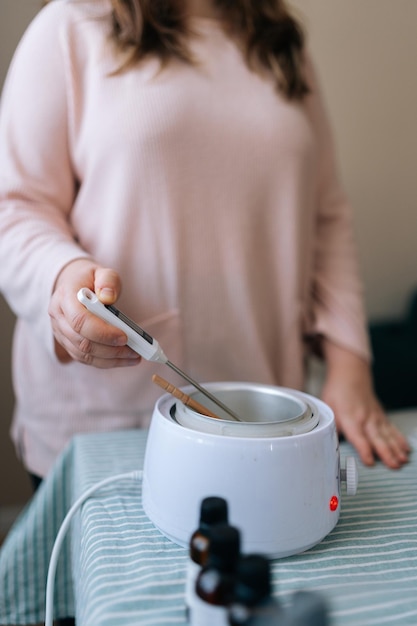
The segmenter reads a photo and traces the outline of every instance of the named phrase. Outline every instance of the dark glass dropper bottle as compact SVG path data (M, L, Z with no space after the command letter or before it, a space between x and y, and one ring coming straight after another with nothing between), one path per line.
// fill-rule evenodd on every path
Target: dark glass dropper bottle
M230 603L228 611L228 625L233 626L273 626L281 623L282 611L280 604L272 595L272 590L270 562L264 555L251 554L240 557L236 569L236 577L232 602Z
M225 524L214 526L210 534L210 544L207 563L200 572L197 578L195 596L190 613L191 626L228 626L227 608L232 599L235 580L235 572L237 563L240 556L240 533L235 527Z
M203 499L200 506L199 524L197 529L193 533L190 539L189 546L189 560L187 569L185 595L186 612L187 618L189 617L190 605L195 594L195 583L198 575L202 567L206 564L209 550L210 540L210 532L213 527L219 524L226 524L228 521L228 507L227 502L224 498L217 496L211 496Z

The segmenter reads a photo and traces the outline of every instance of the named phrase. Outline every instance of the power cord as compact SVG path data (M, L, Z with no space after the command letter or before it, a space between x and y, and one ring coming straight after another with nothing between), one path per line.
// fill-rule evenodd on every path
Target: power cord
M45 626L53 626L53 609L54 591L55 577L59 554L63 540L66 534L74 515L85 501L94 493L101 488L113 482L128 478L137 479L142 479L143 471L133 471L112 476L102 480L96 483L86 490L82 494L71 507L65 517L60 527L54 543L50 559L47 576L45 612Z

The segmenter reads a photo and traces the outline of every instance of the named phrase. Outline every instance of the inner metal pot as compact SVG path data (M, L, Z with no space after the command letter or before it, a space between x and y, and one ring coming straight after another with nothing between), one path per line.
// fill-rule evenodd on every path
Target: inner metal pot
M317 409L294 391L288 392L284 389L271 386L238 384L234 383L230 386L224 386L216 389L215 395L223 404L231 408L243 421L234 421L223 411L198 391L188 393L192 398L218 415L219 419L203 415L180 402L176 404L172 417L182 426L200 432L240 437L283 437L301 434L309 432L315 428L319 421L319 413Z

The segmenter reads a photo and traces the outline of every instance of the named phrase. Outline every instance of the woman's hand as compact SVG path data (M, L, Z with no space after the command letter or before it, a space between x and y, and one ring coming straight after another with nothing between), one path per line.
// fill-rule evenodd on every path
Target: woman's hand
M105 322L88 311L77 299L77 293L80 288L87 287L94 291L100 300L105 304L113 304L119 296L121 289L121 283L119 275L113 270L100 267L89 259L77 259L64 267L58 276L50 303L49 310L55 341L55 349L58 360L64 363L73 360L100 368L108 368L128 366L138 364L142 358L126 345L127 337L123 331Z
M370 368L368 364L358 356L328 341L325 344L325 355L327 363L327 375L322 392L322 399L334 410L337 428L357 450L363 463L367 465L373 465L375 461L375 455L390 468L397 469L407 462L410 449L408 442L401 432L389 421L382 407L374 394Z

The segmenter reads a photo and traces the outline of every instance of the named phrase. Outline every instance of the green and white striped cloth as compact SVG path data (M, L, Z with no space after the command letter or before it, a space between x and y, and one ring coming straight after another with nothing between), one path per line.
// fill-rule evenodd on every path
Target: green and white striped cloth
M274 594L285 605L290 604L293 593L298 590L318 591L328 602L332 626L417 625L417 460L414 453L410 463L399 471L391 471L379 464L372 468L359 467L359 490L355 497L343 497L340 519L334 530L319 544L303 554L273 561ZM124 479L104 487L85 502L79 514L74 518L68 540L63 544L56 575L54 616L61 617L75 614L77 626L167 626L171 624L185 625L184 594L187 551L162 536L145 515L141 502L141 484L139 480ZM106 477L142 468L147 431L128 431L113 433L81 435L74 438L14 526L0 552L0 624L20 625L38 623L44 619L46 577L52 546L60 526L71 505L87 488ZM406 416L412 443L417 444L417 412ZM354 454L350 446L342 442L341 457Z

